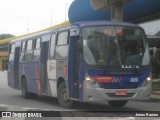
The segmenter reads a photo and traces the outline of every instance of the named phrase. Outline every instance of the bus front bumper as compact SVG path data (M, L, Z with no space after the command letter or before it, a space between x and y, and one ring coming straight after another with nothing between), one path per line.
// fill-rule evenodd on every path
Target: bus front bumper
M97 86L97 87L91 85L85 82L84 81L83 88L83 102L96 101L105 101L122 100L128 100L126 101L133 100L145 100L150 98L151 90L151 85L147 85L146 87L141 87L133 89L107 89L101 88ZM117 90L118 91L125 91L126 93L126 95L116 95Z

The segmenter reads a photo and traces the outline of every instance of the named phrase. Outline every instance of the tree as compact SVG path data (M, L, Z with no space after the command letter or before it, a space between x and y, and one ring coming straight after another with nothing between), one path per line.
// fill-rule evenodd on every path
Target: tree
M1 40L9 38L14 37L14 35L10 34L0 34L0 40Z

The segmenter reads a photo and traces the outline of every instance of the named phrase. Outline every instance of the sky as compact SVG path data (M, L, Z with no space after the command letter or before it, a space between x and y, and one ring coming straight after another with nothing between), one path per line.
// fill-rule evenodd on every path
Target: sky
M4 33L11 34L12 34L16 36L33 32L50 27L51 26L64 22L66 20L68 20L68 9L70 5L74 0L0 0L0 5L1 3L0 10L0 34L6 34Z

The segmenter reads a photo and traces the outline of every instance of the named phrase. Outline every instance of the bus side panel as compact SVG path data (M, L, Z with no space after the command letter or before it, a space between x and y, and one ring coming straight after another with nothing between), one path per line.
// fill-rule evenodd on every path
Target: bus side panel
M13 66L13 62L9 62L8 65L8 86L9 86L13 88L14 88L14 73Z
M58 59L56 61L56 77L58 81L60 77L61 78L62 78L66 81L64 82L68 82L68 57L67 59L68 55L68 45L62 45L64 46L60 46L56 47L56 51L55 52L56 56ZM68 84L66 83L67 88L68 86Z
M38 93L36 84L36 80L34 79L27 79L27 88L28 92L39 94Z
M56 61L56 74L57 80L60 78L64 78L65 81L68 82L68 60L66 59L60 59ZM68 84L65 85L68 86Z
M57 97L57 85L56 72L57 72L56 67L56 60L48 60L47 65L47 73L48 75L49 87L51 91L51 94L50 95L54 97Z
M38 93L39 89L38 91L39 87L38 86L40 85L36 84L40 82L36 82L40 80L40 66L39 61L31 61L29 62L21 62L20 65L19 69L20 71L20 79L21 77L21 80L23 75L26 79L27 83L27 90L32 93Z

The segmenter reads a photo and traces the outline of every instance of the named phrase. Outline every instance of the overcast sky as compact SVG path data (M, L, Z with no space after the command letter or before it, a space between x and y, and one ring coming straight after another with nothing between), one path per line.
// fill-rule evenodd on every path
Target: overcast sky
M65 21L65 15L66 13L66 19L68 19L68 9L73 0L0 0L0 5L1 3L0 10L0 34L7 33L12 34L17 36L18 35L26 34L27 32L27 25L28 27L28 33L40 30L51 26L51 24L54 25ZM66 8L66 12L65 13L65 8ZM52 19L51 18L52 15Z

